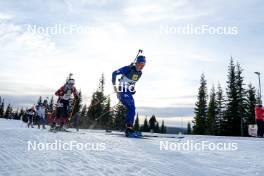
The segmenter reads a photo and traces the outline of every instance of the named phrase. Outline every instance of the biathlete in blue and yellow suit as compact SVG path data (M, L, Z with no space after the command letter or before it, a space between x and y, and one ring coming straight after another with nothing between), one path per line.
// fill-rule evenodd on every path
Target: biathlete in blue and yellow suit
M118 98L121 102L127 109L128 111L126 117L126 136L128 136L132 133L134 133L133 127L135 114L135 105L133 95L135 92L135 85L136 83L140 78L142 74L142 69L144 68L146 61L145 56L139 55L141 56L137 56L135 63L128 66L123 67L117 70L112 73L112 83L114 87L114 89L118 96ZM116 79L117 75L121 75L121 79L119 79L119 84L120 85L116 86Z

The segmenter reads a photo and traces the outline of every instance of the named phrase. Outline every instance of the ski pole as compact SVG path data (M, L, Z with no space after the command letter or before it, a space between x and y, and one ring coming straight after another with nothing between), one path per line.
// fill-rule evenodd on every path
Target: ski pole
M74 99L73 107L70 115L68 119L69 123L71 119L73 115L73 114L76 104L76 99Z
M102 114L97 118L95 119L96 121L102 117L103 116L107 114L108 113L112 112L116 106L120 104L120 102L118 102L118 103L114 105L114 106L109 109L110 110Z
M92 107L106 100L104 99L100 100L99 100L93 104L92 104L88 107ZM115 94L115 92L109 94L105 97L107 98L111 96L113 94Z

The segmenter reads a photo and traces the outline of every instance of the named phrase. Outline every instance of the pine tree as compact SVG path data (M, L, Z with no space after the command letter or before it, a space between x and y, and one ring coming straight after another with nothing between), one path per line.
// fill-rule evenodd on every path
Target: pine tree
M216 95L214 86L213 85L210 95L210 99L208 109L206 121L206 134L213 135L217 134L216 133L216 116L217 112L216 101Z
M0 118L4 118L4 100L1 100L0 109Z
M104 93L104 88L105 80L104 75L103 73L99 81L99 85L97 90L93 93L91 103L89 107L88 106L87 116L88 118L84 121L94 124L91 126L95 127L100 128L109 128L109 126L113 126L113 111L111 110L110 103L110 99L105 96Z
M145 118L143 125L141 127L141 131L144 132L149 132L150 128L149 130L149 126L147 118Z
M19 110L18 108L14 114L13 119L15 120L19 120L20 118L19 114Z
M165 134L166 132L166 127L164 123L164 120L162 120L162 123L160 129L160 133L161 133Z
M223 130L223 134L226 135L243 136L244 128L244 124L246 113L246 104L245 89L243 88L244 84L244 79L242 75L243 70L238 62L236 66L235 67L234 62L232 58L231 59L228 71L227 92L226 109L224 117Z
M111 129L113 124L112 121L113 117L113 113L111 109L111 107L110 98L107 98L106 104L105 104L103 112L103 115L100 120L102 127L109 129Z
M223 132L223 122L224 112L225 102L222 88L220 84L219 82L216 94L216 116L215 123L216 131L216 135L221 135Z
M90 120L95 120L103 114L104 107L103 103L104 99L105 101L103 93L98 91L97 91L93 94L90 106L89 105L87 114Z
M73 123L75 127L76 128L80 128L82 124L81 123L81 117L80 113L82 106L82 94L81 89L78 93L78 98L74 98L72 102L71 100L70 110L71 109L68 117L70 118L71 123Z
M127 113L127 109L124 105L120 104L118 104L116 108L116 112L114 114L114 129L119 130L124 130L125 128L125 117Z
M247 137L248 135L248 125L251 124L256 124L255 117L255 107L257 102L256 95L256 91L255 87L251 86L253 85L251 84L248 85L248 90L246 92L246 116L244 124L244 133Z
M134 130L139 131L140 129L139 121L139 117L137 113L135 122L134 126Z
M4 117L4 118L8 119L10 116L12 112L12 108L10 104L8 104L8 105L5 112Z
M204 134L205 132L206 115L207 113L207 96L208 98L207 92L207 88L206 83L207 85L204 74L202 74L200 82L200 86L198 95L198 99L195 105L195 115L193 123L194 123L193 130L194 134Z
M223 128L223 134L226 135L239 135L240 133L240 125L237 125L237 123L240 124L240 119L238 113L238 93L236 83L236 76L235 67L232 57L230 63L228 70L228 77L226 95L227 95L226 104L226 109L224 117Z
M240 133L237 133L237 135L245 136L244 135L244 125L246 114L246 92L244 88L244 77L242 76L243 70L240 65L241 64L237 63L236 68L236 86L238 97L238 119L235 119L235 129L240 129Z
M190 121L189 123L188 121L187 128L187 134L192 134L191 125Z
M159 124L160 123L156 122L154 130L155 133L160 133L160 129Z
M99 90L100 92L104 92L104 88L105 82L104 74L102 74L99 82Z
M102 73L102 76L99 82L99 85L97 91L93 93L91 103L88 109L87 116L88 114L89 119L93 121L96 120L100 122L102 120L100 119L104 114L105 104L107 99L104 94L104 77Z
M37 104L42 104L42 97L40 96L38 100Z

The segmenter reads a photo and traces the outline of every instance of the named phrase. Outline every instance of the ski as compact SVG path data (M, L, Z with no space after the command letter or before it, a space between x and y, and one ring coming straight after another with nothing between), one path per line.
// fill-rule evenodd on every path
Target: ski
M48 131L53 133L57 133L59 131L54 129L49 129Z
M55 132L53 133L62 132L73 132L66 129L63 128L62 130L61 127L57 126L55 126L55 127L48 130L51 132Z
M148 137L140 136L135 137L131 136L128 136L128 138L125 134L119 133L106 132L106 135L120 136L127 138L136 139L150 139Z
M60 132L72 133L81 134L85 134L87 133L76 131L65 130L63 131Z
M126 138L146 138L144 139L149 138L163 138L178 139L182 139L186 137L182 136L165 136L153 135L143 134L140 136L136 137L130 136ZM110 132L106 132L107 135L111 135L122 136L126 137L125 134L117 133Z
M74 131L66 130L68 129L62 130L55 129L52 129L48 130L49 132L56 133L60 132L71 133L82 134L86 134L84 132Z
M182 136L166 136L152 135L141 135L144 137L158 138L167 138L178 139L182 139L186 137Z

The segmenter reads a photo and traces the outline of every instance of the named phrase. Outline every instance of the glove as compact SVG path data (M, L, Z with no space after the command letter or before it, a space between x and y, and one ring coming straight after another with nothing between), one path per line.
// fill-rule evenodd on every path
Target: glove
M133 96L136 92L135 87L135 86L131 86L130 89L130 90Z

